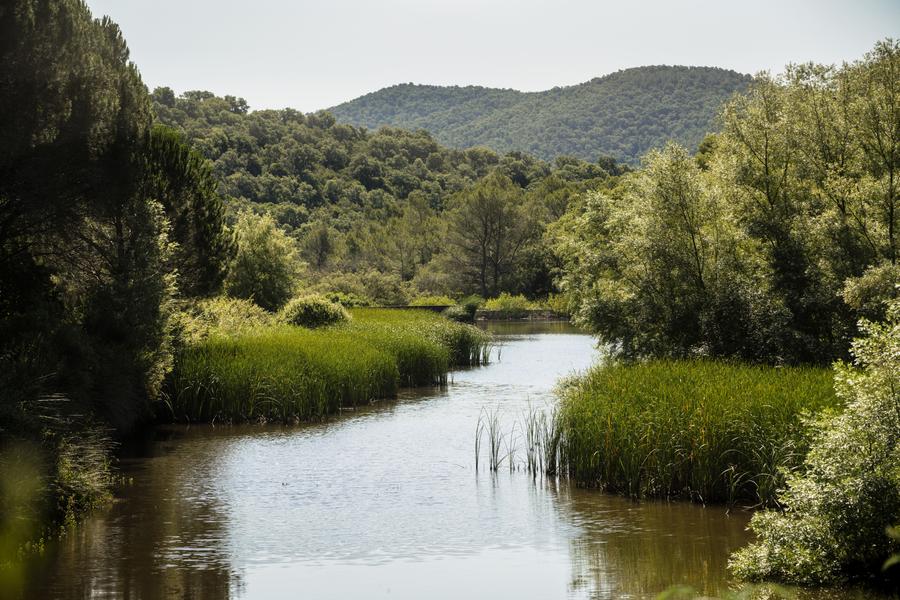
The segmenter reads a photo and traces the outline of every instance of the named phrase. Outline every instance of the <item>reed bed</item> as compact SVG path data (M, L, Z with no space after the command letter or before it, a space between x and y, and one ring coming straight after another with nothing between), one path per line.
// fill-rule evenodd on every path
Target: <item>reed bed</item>
M438 315L422 311L393 311L373 309L355 309L351 322L313 330L289 325L267 325L248 331L215 330L181 351L167 387L167 415L174 420L191 422L277 420L286 421L319 419L345 408L367 404L377 399L393 397L401 386L438 385L446 383L449 368L485 363L489 355L489 337L476 328L452 322Z
M635 497L686 498L702 502L725 502L748 501L760 506L776 504L776 492L784 483L784 471L799 467L810 443L805 417L838 406L830 370L819 368L777 368L710 361L659 361L634 364L609 364L595 367L582 377L565 382L560 389L561 400L557 426L561 445L560 459L569 475L581 484Z

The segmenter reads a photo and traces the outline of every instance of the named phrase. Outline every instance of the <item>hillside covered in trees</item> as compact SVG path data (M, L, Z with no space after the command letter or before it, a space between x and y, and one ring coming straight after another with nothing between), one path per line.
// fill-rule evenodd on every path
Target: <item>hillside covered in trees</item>
M547 163L519 151L501 155L484 148L457 150L445 148L424 131L383 128L375 132L336 122L329 113L303 114L291 109L250 111L243 99L195 91L177 97L169 88L159 88L152 93L154 111L160 123L183 132L193 147L211 161L212 171L234 223L242 210L270 217L298 250L298 264L305 287L380 304L403 304L418 295L516 292L542 296L552 292L553 259L543 239L544 228L564 214L570 198L587 189L608 184L625 170L611 159L591 163L566 156ZM473 231L484 231L483 239L471 239ZM483 226L472 223L485 218Z
M385 88L329 109L339 121L372 129L386 126L428 130L441 143L456 148L486 146L499 152L522 151L546 160L562 155L572 155L591 162L604 155L635 166L643 154L672 140L692 150L697 148L704 135L715 128L715 118L723 103L736 92L744 91L750 83L750 76L719 68L674 66L649 66L624 70L577 85L530 93L507 89L403 84Z

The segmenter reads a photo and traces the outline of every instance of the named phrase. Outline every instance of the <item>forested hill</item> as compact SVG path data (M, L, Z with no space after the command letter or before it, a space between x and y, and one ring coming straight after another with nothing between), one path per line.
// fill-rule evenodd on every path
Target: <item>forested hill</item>
M734 93L745 89L752 77L732 71L712 67L648 66L624 70L574 86L528 93L507 89L403 84L385 88L329 109L339 121L374 129L383 126L428 130L441 143L458 148L486 146L500 152L523 151L547 160L569 154L592 162L602 155L635 165L646 151L673 138L693 151L712 127L720 105Z

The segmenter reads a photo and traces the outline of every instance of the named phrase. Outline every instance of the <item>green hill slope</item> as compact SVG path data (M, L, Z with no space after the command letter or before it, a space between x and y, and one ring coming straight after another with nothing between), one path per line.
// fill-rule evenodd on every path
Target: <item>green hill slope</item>
M569 154L592 162L603 154L634 165L647 150L673 139L693 150L714 124L716 114L723 101L750 84L750 76L719 68L671 66L650 66L624 70L574 86L528 93L513 90L476 87L450 87L404 84L383 89L329 109L339 121L370 128L389 126L428 130L440 143L459 148L486 146L501 152L520 150L545 159Z

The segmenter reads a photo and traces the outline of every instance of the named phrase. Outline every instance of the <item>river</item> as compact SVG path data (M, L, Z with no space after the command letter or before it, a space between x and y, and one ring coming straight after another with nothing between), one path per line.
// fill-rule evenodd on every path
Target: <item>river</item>
M568 482L535 479L524 471L474 469L475 428L483 409L500 411L506 433L525 409L550 405L558 378L587 368L598 356L592 339L565 325L517 323L493 326L499 345L489 366L454 372L447 388L407 391L398 398L318 424L302 426L205 426L156 428L151 439L125 452L119 465L129 482L118 489L116 502L96 514L29 565L27 597L52 599L97 598L155 599L160 598L246 599L311 598L512 598L523 599L652 597L671 584L687 585L708 596L727 592L726 557L748 540L747 513L681 503L637 502L571 486Z

